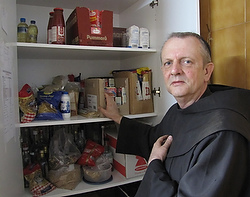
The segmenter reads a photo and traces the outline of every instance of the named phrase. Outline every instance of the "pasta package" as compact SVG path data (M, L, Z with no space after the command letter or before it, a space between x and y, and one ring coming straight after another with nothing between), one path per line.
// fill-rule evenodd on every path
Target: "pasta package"
M35 119L35 118L37 111L37 105L36 100L34 94L34 93L31 88L28 84L25 84L19 92L19 105L21 113L21 123L26 123L30 122Z
M38 91L37 96L38 112L36 118L38 120L63 120L62 114L61 113L59 109L60 109L60 102L62 94L62 91L47 92L43 91Z
M27 166L23 171L25 178L29 183L29 188L33 196L34 197L38 197L46 194L50 192L56 188L55 186L45 179L43 178L41 169L39 164L31 164Z

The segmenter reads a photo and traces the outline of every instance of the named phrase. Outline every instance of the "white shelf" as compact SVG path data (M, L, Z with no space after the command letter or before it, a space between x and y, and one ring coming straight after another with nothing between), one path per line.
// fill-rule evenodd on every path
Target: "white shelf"
M60 197L64 196L73 195L95 191L105 189L122 185L135 182L142 180L143 176L143 175L131 178L126 178L117 171L115 169L112 173L112 177L113 177L112 181L102 184L90 184L83 181L80 182L75 189L71 190L60 189L58 188L44 196L45 197ZM30 197L31 195L30 191L27 188L25 196Z
M109 47L91 46L69 45L48 44L38 43L27 43L17 42L17 47L18 59L69 59L82 60L86 59L90 60L94 60L98 59L103 60L118 60L125 59L137 56L146 55L149 53L156 53L155 49L128 48L124 47Z
M105 118L86 118L82 116L78 115L78 116L71 117L71 119L69 120L54 120L56 121L48 120L43 121L41 120L33 121L29 123L20 123L19 126L22 127L31 127L44 126L61 125L73 124L90 123L101 122L112 121L111 119ZM141 118L154 117L158 115L155 113L147 113L145 114L127 115L123 115L126 117L135 119L136 118Z

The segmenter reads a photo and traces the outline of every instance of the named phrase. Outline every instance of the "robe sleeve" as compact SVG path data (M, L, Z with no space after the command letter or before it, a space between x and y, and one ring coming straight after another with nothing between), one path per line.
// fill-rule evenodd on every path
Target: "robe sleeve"
M179 197L199 197L203 196L210 197L217 197L228 196L233 197L244 196L242 189L250 186L245 185L249 165L248 160L249 154L248 141L242 136L236 132L224 131L210 135L197 144L193 149L193 156L190 160L190 166L178 182L172 179L170 173L180 173L179 169L175 169L175 172L168 172L165 167L164 163L159 160L154 160L150 163L140 186L135 197L170 197L174 196ZM183 160L188 158L182 155Z
M137 155L142 157L148 160L149 157L151 152L152 147L154 143L158 137L157 132L155 132L157 126L153 127L149 125L141 123L135 120L130 119L123 117L120 125L117 143L116 150L116 152L120 153Z

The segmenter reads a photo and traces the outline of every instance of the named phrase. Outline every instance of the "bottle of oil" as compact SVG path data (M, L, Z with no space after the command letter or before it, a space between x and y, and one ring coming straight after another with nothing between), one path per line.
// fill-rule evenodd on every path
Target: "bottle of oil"
M40 152L39 162L39 166L40 165L43 177L43 178L48 179L48 175L49 169L48 162L45 157L44 151L42 149Z
M27 35L28 38L27 39L28 42L33 43L37 43L38 29L36 25L36 21L35 20L31 20L30 24L28 28Z
M17 27L17 41L20 42L27 42L27 35L28 25L26 23L26 19L24 18L20 18L20 22Z

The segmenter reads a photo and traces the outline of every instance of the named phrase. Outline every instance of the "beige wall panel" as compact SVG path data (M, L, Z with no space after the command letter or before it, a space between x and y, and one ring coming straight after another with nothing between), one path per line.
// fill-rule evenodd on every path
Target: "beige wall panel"
M246 22L249 22L250 20L250 0L245 0L246 2Z
M246 26L246 67L247 65L246 70L246 80L247 82L246 81L247 85L246 84L247 87L245 88L250 89L250 23L247 23Z
M225 29L213 32L212 37L213 38L212 43L212 57L215 64L215 68L213 76L213 83L223 84L228 85L239 87L246 88L246 72L245 49L245 24L242 24Z
M244 11L245 0L212 0L210 1L211 11L211 26L212 31L214 31L228 27L230 27L234 25L243 23L245 14Z

